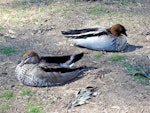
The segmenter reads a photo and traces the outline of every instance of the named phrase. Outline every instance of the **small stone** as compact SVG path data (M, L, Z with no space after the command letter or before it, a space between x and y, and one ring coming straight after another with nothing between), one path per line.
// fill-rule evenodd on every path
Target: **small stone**
M148 31L143 31L142 34L143 35L145 36L150 35L150 32Z
M11 84L11 88L15 87L14 83L12 86Z

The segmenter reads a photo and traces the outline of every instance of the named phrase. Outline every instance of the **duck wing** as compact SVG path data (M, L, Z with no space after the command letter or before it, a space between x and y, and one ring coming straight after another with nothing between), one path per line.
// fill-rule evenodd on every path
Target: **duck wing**
M54 72L65 73L74 71L79 70L86 70L86 67L84 66L82 67L69 69L69 68L56 67L46 66L45 67L41 66L40 67L41 69L46 72Z
M59 67L61 68L51 68L49 67L45 68L41 67L42 71L43 69L44 74L40 75L42 76L38 78L45 80L43 81L45 81L45 83L53 85L61 85L65 83L70 81L70 80L74 79L78 76L81 75L79 74L85 70L85 67L81 67L72 69L63 68Z
M72 67L73 64L78 61L83 57L84 53L82 52L80 53L71 55L63 56L42 56L41 58L41 62L49 63L53 63L60 64L60 66L65 68Z
M107 32L106 28L85 28L87 29L83 29L73 30L61 31L61 32L65 37L70 38L75 38L76 39L81 38L85 38L90 37L103 35L108 34L108 30Z

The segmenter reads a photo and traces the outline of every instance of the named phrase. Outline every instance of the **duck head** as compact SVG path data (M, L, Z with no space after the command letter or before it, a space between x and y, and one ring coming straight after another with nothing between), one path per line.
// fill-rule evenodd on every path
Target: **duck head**
M119 24L116 24L114 25L110 28L108 30L110 33L118 37L121 36L122 33L123 35L127 36L125 27L123 25Z
M39 56L36 52L32 51L29 51L25 53L22 58L21 63L20 61L19 65L22 66L25 64L34 64L39 63L40 59Z

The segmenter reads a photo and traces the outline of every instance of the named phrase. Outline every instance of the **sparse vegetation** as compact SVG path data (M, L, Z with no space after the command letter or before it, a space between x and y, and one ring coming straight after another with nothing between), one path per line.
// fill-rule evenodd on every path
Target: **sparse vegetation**
M122 65L127 69L127 73L134 76L134 80L138 81L139 82L144 85L150 85L149 79L143 75L146 73L140 71L139 69L127 62L122 62Z
M150 83L149 79L144 76L141 74L135 74L134 79L135 80L138 82L139 82L144 85L150 85Z
M95 58L99 58L103 56L103 54L101 53L96 53L95 56Z
M21 93L23 94L21 95L28 96L32 96L33 94L33 92L27 89L23 89Z
M117 1L121 3L123 5L129 5L131 3L135 3L139 0L114 0L112 1Z
M125 55L113 54L110 58L109 56L109 60L112 61L117 61L115 62L120 61L121 61L125 60L126 56Z
M106 13L110 11L106 8L105 8L103 4L99 3L99 4L87 10L87 13L90 15L100 16L104 13Z
M0 26L0 31L2 31L4 29L3 26Z
M50 10L51 12L55 14L56 13L58 13L67 11L67 7L66 6L60 7L52 7L51 5Z
M16 50L14 48L10 47L1 47L0 50L2 54L6 56L10 56L12 54L16 53Z
M36 104L30 103L28 103L26 107L26 112L24 113L44 113L41 109L41 107L40 109L41 104L37 104L36 102Z
M13 92L11 91L7 91L3 93L2 91L0 94L0 98L5 98L3 99L9 100L13 98Z
M122 65L127 69L127 73L133 75L135 75L136 71L137 72L134 66L133 67L130 63L126 62L122 62Z
M128 5L129 4L129 0L119 0L119 2L123 5Z
M31 7L32 5L43 4L48 4L48 1L46 0L14 0L13 3L14 6L17 7L24 9ZM53 1L54 0L52 0L52 1Z
M0 107L0 112L2 113L8 111L10 109L10 105L6 104L1 104Z

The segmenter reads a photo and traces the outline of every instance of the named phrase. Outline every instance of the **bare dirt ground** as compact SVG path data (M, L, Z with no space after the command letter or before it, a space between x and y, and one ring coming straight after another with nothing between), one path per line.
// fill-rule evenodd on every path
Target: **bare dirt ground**
M74 113L150 113L150 83L149 79L145 85L135 79L135 77L128 74L127 67L122 66L123 62L128 62L134 66L140 65L146 69L146 73L150 74L150 59L146 56L150 55L150 4L149 0L137 0L138 2L131 3L125 2L121 4L117 2L114 3L110 2L104 3L100 6L101 1L91 2L67 0L56 0L52 1L48 0L43 1L41 0L22 0L18 1L12 0L0 0L0 78L0 96L0 105L0 113ZM84 55L83 59L76 64L77 67L83 65L96 67L97 69L87 71L82 75L83 77L62 86L43 88L25 86L18 82L14 72L17 62L27 50L33 50L37 52L41 55L64 55L81 52L82 51L88 53ZM60 31L70 29L74 29L99 26L110 26L117 23L123 24L126 27L128 35L128 42L130 45L125 52L116 53L95 51L90 50L73 46L72 47L66 38L62 35ZM71 109L67 109L67 104L75 98L75 94L81 89L89 86L98 87L97 96L90 99L88 103ZM122 61L111 61L110 58L114 55L124 55L127 57ZM5 99L4 92L11 92L12 94L11 99ZM109 71L100 79L95 77L103 71ZM24 89L25 90L32 94L23 94ZM8 54L4 52L8 50Z

